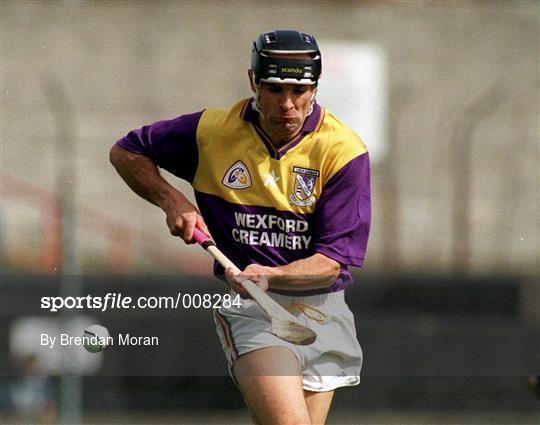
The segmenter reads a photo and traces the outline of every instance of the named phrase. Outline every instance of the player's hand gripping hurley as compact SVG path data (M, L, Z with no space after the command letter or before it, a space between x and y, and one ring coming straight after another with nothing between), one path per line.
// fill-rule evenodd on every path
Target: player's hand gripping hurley
M251 297L264 310L271 320L271 325L270 332L282 339L297 345L308 345L314 342L316 338L315 332L307 327L299 323L295 316L290 313L270 297L254 283L249 280L245 280L241 284ZM199 244L219 263L226 268L231 267L235 274L239 274L240 270L218 249L214 242L210 239L199 229L195 228L194 233L194 239Z

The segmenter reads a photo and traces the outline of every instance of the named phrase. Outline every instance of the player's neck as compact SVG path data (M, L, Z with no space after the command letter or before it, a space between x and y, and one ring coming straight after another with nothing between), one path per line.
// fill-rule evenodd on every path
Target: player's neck
M275 149L278 150L288 144L293 140L298 137L299 133L300 134L301 130L299 130L292 136L284 138L273 138L269 136L271 142Z

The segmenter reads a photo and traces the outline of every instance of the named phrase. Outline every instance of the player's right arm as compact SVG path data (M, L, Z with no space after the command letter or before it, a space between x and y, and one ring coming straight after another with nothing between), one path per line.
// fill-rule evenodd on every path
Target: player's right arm
M122 178L133 191L148 201L161 208L166 213L166 221L171 234L183 238L186 243L192 243L193 232L195 225L208 234L206 226L197 208L185 196L162 177L156 165L146 156L128 151L115 144L110 150L110 161Z
M186 243L193 243L193 229L197 226L208 235L207 228L196 206L161 176L158 167L165 169L177 176L191 183L195 174L198 163L198 152L196 138L196 131L202 112L184 115L173 119L160 121L129 132L126 136L117 141L110 151L110 160L120 175L133 191L148 201L158 206L165 212L167 224L171 234L183 238Z

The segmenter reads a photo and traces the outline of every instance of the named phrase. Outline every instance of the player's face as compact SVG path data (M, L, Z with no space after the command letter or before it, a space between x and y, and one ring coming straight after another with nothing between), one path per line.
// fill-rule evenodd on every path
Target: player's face
M291 138L299 132L310 110L315 92L314 86L310 85L282 84L262 82L259 91L259 107L261 111L261 124L263 128L274 141L281 142Z

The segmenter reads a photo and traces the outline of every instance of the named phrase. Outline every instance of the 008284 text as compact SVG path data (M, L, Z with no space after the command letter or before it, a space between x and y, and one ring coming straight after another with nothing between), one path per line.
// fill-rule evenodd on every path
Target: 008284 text
M109 309L127 309L131 308L146 309L176 309L180 308L189 309L211 308L216 309L221 307L228 308L241 305L241 300L239 295L221 294L197 294L183 293L179 292L174 296L143 296L135 298L135 302L131 296L125 296L120 293L108 293L103 296L94 296L90 295L73 297L71 296L66 297L48 296L41 297L41 309L45 309L51 312L55 312L64 309L85 309L105 311Z

